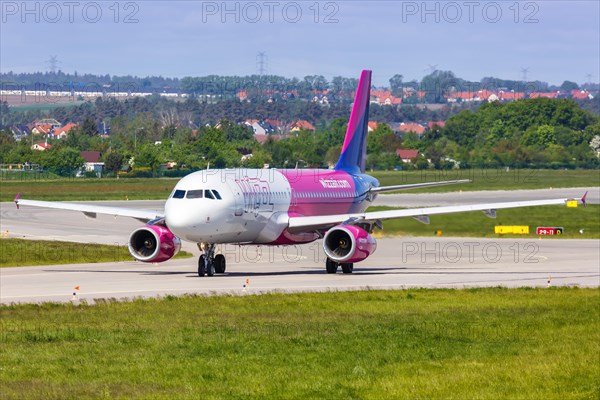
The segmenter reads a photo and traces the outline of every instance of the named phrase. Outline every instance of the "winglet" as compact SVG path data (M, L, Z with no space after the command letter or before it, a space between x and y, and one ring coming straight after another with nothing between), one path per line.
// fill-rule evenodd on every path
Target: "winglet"
M587 190L582 197L581 199L582 205L583 203L584 208L587 207L586 197L588 193Z
M20 191L15 197L14 201L16 205L17 209L19 209Z

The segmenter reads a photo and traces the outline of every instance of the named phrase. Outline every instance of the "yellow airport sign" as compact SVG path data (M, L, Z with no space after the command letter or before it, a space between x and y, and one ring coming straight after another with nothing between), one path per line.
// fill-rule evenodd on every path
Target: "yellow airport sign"
M567 207L572 208L577 208L578 206L578 201L576 200L568 200L567 203Z
M529 226L506 226L500 225L502 226L495 226L495 233L498 234L529 234Z

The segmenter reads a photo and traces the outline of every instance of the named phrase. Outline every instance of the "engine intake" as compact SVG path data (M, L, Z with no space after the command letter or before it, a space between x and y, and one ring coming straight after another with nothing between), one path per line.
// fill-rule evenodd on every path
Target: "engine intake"
M148 225L134 231L129 238L128 249L132 256L138 260L144 262L163 262L168 260L174 256L181 249L181 241L170 230L165 227L157 225Z
M325 253L331 260L341 263L350 263L362 261L375 252L377 245L376 240L366 231L360 227L349 225L341 225L332 228L327 232L324 238L323 245Z

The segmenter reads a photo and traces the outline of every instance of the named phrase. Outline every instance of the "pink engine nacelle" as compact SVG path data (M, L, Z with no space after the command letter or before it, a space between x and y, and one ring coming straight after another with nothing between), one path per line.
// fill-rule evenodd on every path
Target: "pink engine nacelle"
M134 231L129 238L128 249L132 256L138 260L144 262L161 262L166 261L173 257L181 249L181 241L170 230L165 227L157 225L148 225Z
M349 225L341 225L332 228L326 233L323 243L324 250L327 256L332 260L339 263L352 263L362 261L375 252L377 245L376 240L366 231L360 227Z

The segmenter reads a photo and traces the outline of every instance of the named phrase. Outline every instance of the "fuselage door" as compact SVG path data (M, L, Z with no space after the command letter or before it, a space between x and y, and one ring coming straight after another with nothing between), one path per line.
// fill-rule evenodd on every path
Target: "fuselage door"
M242 193L239 187L238 188L236 184L232 191L234 195L235 204L234 213L235 216L242 216L244 212L243 210L244 204L244 198Z

